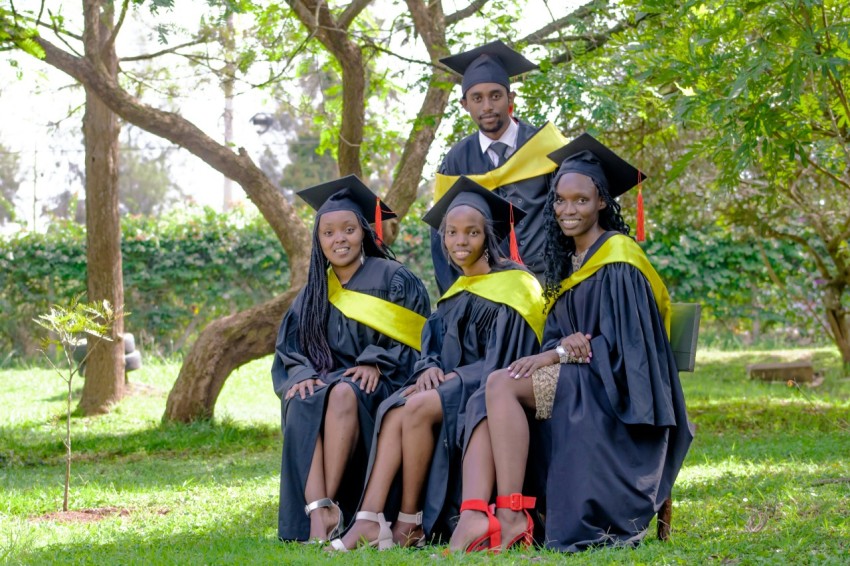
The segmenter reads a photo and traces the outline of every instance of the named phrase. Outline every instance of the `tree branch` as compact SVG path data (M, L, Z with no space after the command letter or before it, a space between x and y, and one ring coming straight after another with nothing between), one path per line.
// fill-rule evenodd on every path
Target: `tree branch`
M474 0L465 8L448 15L444 19L446 26L452 25L472 15L481 9L489 0Z
M23 16L18 16L22 18L21 19L33 21L36 26L43 27L49 29L57 35L57 36L66 35L78 41L82 41L82 36L57 27L54 23L49 24L45 22L38 20L31 20Z
M123 0L122 5L121 12L117 22L113 28L111 34L106 43L106 48L111 49L122 26L126 16L128 9L129 4L129 0Z
M838 184L842 186L846 189L850 190L850 182L837 176L828 170L823 167L810 157L809 162L814 168L822 174L828 177Z
M832 275L820 256L807 239L796 234L791 234L778 230L767 224L763 223L759 223L760 227L771 236L777 239L785 239L796 243L807 250L813 258L821 274L826 278L832 279Z
M303 24L338 61L342 70L342 115L337 146L338 166L341 175L354 174L362 177L362 168L360 162L360 147L362 143L365 117L366 72L360 47L350 39L346 30L340 28L334 20L325 0L285 0Z
M293 208L241 147L238 154L214 140L193 124L178 114L157 109L141 103L120 87L105 73L86 59L70 55L43 38L33 38L45 52L45 61L74 78L97 95L110 109L126 121L185 148L218 171L240 184L275 232L288 255L293 266L303 266L292 268L292 285L299 286L304 283L311 244L310 233Z
M543 44L544 40L551 34L579 21L587 19L609 5L609 0L595 0L587 4L578 8L569 14L540 28L514 43L523 44Z
M352 1L338 18L336 24L341 29L348 29L355 18L370 4L372 0L352 0Z
M202 36L197 39L149 54L144 54L120 58L119 62L131 62L149 60L168 54L178 54L177 51L184 48L207 43L209 40L206 36Z
M536 32L527 36L521 41L527 41L528 44L545 45L560 43L564 44L565 52L550 59L552 64L561 64L569 62L574 59L572 51L566 43L570 41L579 42L584 42L583 53L588 53L602 47L615 35L627 29L636 28L644 21L657 14L642 14L633 20L628 18L618 22L613 26L602 32L564 36L556 38L542 38L534 39ZM562 18L552 24L563 23L566 18ZM591 6L587 4L584 8ZM607 0L600 0L604 3Z
M817 321L828 334L830 329L827 321L820 317L817 311L810 302L807 297L797 294L790 293L784 280L781 279L775 271L771 263L761 240L756 237L756 242L762 262L765 266L769 277L776 286L787 294L795 298L804 305L810 316Z

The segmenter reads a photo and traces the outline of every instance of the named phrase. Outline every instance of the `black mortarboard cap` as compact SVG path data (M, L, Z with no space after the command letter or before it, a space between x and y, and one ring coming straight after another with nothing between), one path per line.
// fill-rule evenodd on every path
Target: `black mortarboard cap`
M526 212L519 208L514 206L512 212L512 206L510 202L466 177L462 175L430 210L422 217L423 221L438 230L446 214L453 208L463 205L471 206L483 214L485 218L491 221L496 235L501 242L511 231L511 211L513 214L513 223L517 222L526 216Z
M587 133L583 133L563 147L549 154L548 158L560 165L552 184L556 185L560 177L567 172L577 172L592 178L609 192L610 196L616 198L647 178L645 174L624 160L606 146Z
M494 83L503 85L510 92L510 78L538 68L538 66L527 59L522 55L509 47L501 41L498 40L462 53L440 59L440 61L454 71L463 76L461 91L465 94L469 87L482 83Z
M362 215L368 223L374 223L376 215L376 203L379 197L370 190L357 176L352 174L332 181L316 185L295 193L317 211L317 216L327 212L342 210L349 210L354 211ZM395 218L396 214L381 200L381 220Z

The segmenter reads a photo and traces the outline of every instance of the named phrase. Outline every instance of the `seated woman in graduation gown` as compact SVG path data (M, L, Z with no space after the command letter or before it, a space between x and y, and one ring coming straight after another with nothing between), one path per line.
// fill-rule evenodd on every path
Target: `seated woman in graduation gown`
M494 193L462 176L423 219L442 233L446 256L462 274L440 299L435 313L430 317L423 332L421 357L411 375L411 385L392 396L381 407L369 464L368 481L355 521L342 539L330 543L338 550L350 549L365 543L383 549L397 544L422 546L429 535L448 535L457 516L460 491L460 463L465 439L464 424L485 418L483 391L477 404L469 402L491 372L522 356L538 351L544 321L542 288L534 276L520 265L499 256L499 241L511 230L511 212L518 221L525 214ZM394 482L400 482L400 500L391 496Z
M487 379L486 394L490 438L496 473L497 490L495 518L486 510L461 519L465 539L496 531L502 548L531 542L531 519L525 510L535 503L522 493L529 443L528 409L545 422L550 450L546 493L545 546L564 551L576 551L597 545L638 543L645 534L649 523L669 494L692 439L677 369L669 343L670 303L666 288L639 246L631 239L615 198L633 186L643 175L586 133L552 155L552 160L563 161L555 177L545 227L547 239L545 295L552 308L547 319L541 353L519 359Z
M283 453L282 457L278 535L281 540L327 540L341 534L344 517L349 517L357 505L373 433L375 412L380 404L407 380L418 357L422 328L431 310L427 292L421 281L393 258L368 223L380 224L375 205L379 203L382 219L395 216L355 175L298 192L317 211L313 233L313 247L307 284L296 298L280 325L272 369L273 386L282 403ZM334 501L337 495L350 497Z

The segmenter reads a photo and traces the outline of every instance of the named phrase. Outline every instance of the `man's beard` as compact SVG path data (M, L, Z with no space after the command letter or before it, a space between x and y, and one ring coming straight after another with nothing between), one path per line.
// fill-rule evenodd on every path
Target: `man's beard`
M497 121L493 127L486 128L483 124L479 123L479 131L486 133L498 132L503 128L505 123L501 116Z

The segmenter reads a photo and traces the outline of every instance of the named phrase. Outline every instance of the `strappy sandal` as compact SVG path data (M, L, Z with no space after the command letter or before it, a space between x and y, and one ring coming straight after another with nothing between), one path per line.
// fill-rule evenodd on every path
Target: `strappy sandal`
M337 538L342 534L343 528L343 515L339 505L328 498L322 498L306 505L304 509L307 516L310 517L311 513L317 509L324 508L332 508L336 510L338 514L338 521L336 525L326 536L326 540ZM309 544L322 544L324 541L317 539L313 539L306 542Z
M384 517L383 513L376 513L368 511L360 511L355 516L355 522L359 520L364 520L374 522L379 525L379 533L377 538L373 541L369 541L364 545L358 543L358 547L365 546L376 548L379 550L386 550L394 546L390 525ZM342 552L349 552L340 538L335 538L330 541L330 549Z
M421 527L423 523L423 512L421 510L415 514L409 514L402 512L398 513L397 521L400 521L406 523L413 524L417 527ZM424 547L426 543L426 536L423 531L422 535L416 539L411 539L410 535L408 534L403 546L406 548L415 548L420 549Z
M501 526L494 514L495 506L481 499L472 499L463 501L460 509L461 513L469 510L482 512L486 514L488 518L488 528L486 533L469 543L466 548L467 553L490 550L496 553L500 552L501 542Z
M535 497L524 496L520 493L514 493L507 496L496 496L495 509L509 509L515 512L523 511L527 517L526 529L506 544L505 548L508 549L515 545L525 548L530 547L533 543L533 536L534 524L530 514L526 511L535 507L536 501Z

